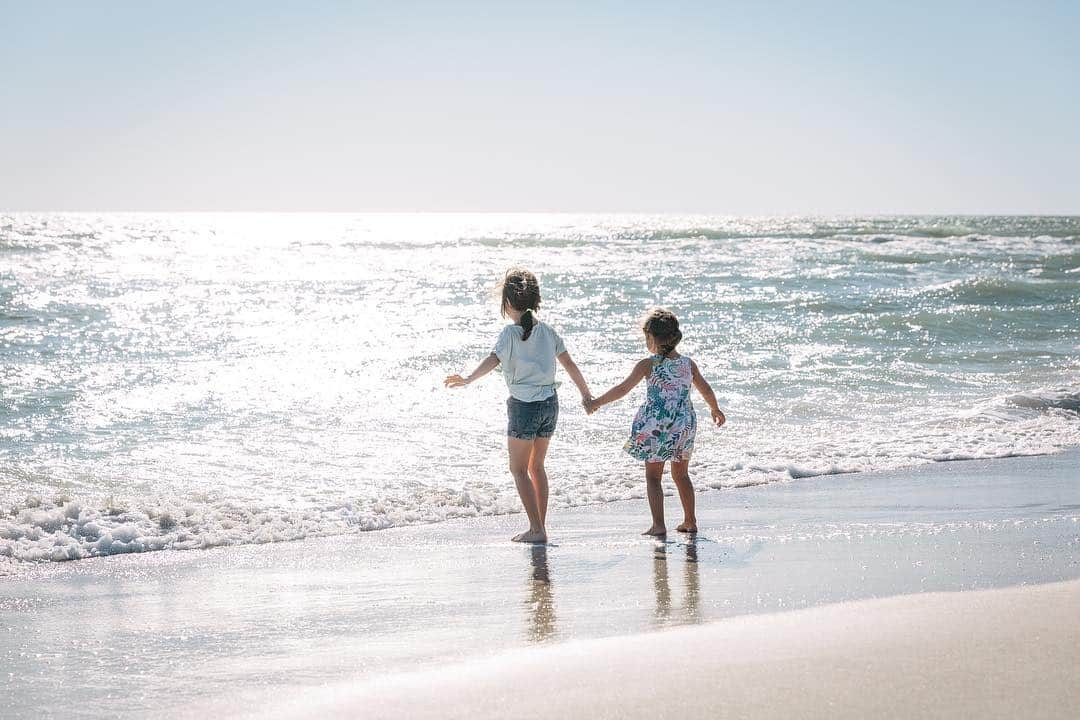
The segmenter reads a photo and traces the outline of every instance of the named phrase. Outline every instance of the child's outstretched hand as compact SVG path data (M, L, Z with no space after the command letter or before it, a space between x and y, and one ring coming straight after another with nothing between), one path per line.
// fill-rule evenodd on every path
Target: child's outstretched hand
M468 380L463 377L459 374L454 374L446 377L444 381L444 386L447 388L452 388L463 387L469 384Z
M717 427L723 426L726 421L726 417L722 411L718 408L711 410L712 420Z

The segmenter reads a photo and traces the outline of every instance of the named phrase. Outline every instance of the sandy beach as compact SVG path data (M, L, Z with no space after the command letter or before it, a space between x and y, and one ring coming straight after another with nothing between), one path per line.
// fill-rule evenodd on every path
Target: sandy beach
M7 717L140 717L152 712L174 717L312 714L318 707L340 716L488 715L508 706L507 689L551 666L534 691L562 703L559 713L599 716L600 709L637 715L637 689L648 688L650 714L686 718L689 707L676 704L679 676L715 710L722 696L749 717L769 716L760 698L774 698L776 712L793 712L795 698L823 712L834 702L856 714L906 692L915 717L950 693L971 707L1012 708L993 699L1019 682L1025 692L1015 696L1038 716L1067 717L1062 679L1078 667L1069 647L1077 603L1074 585L992 592L965 592L1080 579L1080 455L1070 452L1052 456L935 464L892 473L839 475L698 495L702 532L696 540L674 535L662 543L638 536L648 519L644 500L612 503L553 514L549 546L523 547L506 540L522 523L518 514L286 543L195 551L168 551L30 566L0 581L0 715ZM473 682L476 672L504 684L499 694ZM415 692L416 682L446 689L442 694ZM848 694L867 685L876 691L857 701Z
M620 638L569 643L533 651L520 651L423 672L384 676L307 693L249 717L300 718L337 717L414 718L753 718L1075 718L1080 711L1080 629L1075 620L1080 604L1080 581L977 592L940 593L847 603L786 613L739 617L702 626Z

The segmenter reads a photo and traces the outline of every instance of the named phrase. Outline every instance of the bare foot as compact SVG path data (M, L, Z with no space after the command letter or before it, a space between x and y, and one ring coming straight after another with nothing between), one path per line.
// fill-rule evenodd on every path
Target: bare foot
M545 531L541 530L539 531L530 530L517 535L512 538L512 542L531 543L538 544L547 542L547 536Z
M654 525L646 531L642 533L642 535L651 536L663 536L667 534L666 526L661 525Z
M676 527L678 532L688 533L692 534L697 533L698 529L695 521L694 523L689 522L685 522Z

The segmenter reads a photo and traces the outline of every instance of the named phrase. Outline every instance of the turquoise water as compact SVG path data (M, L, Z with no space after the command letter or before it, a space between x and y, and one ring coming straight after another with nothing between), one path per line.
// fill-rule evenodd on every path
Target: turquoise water
M636 319L657 303L676 311L685 327L682 351L696 359L731 420L720 432L702 427L691 469L699 489L718 488L956 459L1048 453L1080 444L1080 218L979 217L742 219L668 216L471 215L17 214L0 216L0 558L58 560L108 553L281 540L516 510L518 503L505 467L505 388L497 374L461 392L442 389L444 375L469 369L490 350L502 323L491 289L507 265L524 264L541 275L544 318L559 330L596 393L621 380L645 351ZM563 411L549 463L555 507L643 496L642 469L620 450L641 392L586 418L568 382L560 389Z

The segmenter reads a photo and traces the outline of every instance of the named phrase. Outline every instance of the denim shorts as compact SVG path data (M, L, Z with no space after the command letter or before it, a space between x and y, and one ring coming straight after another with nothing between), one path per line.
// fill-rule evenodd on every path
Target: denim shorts
M530 440L537 438L550 438L554 433L556 427L559 411L558 395L553 393L551 397L544 400L532 402L525 402L511 396L507 400L508 422L507 436L519 439Z

